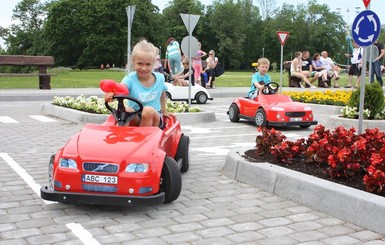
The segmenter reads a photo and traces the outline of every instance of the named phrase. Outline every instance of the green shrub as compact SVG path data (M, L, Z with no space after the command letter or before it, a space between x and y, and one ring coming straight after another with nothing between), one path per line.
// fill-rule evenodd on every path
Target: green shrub
M385 105L384 102L384 96L383 91L379 83L374 83L372 84L366 84L365 86L365 90L364 109L368 109L370 112L370 119L373 119L376 115L381 113L383 110ZM359 108L360 100L360 89L356 89L352 94L348 103L349 108L350 107L354 107Z

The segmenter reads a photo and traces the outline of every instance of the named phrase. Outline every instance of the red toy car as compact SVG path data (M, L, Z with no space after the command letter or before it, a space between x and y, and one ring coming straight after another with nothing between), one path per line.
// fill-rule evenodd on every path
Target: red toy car
M112 113L103 125L88 124L70 139L65 146L52 156L49 165L49 185L41 188L41 197L46 200L55 201L64 203L131 206L146 205L153 205L171 202L177 199L181 191L182 180L181 173L189 170L189 137L184 135L181 131L180 122L172 118L164 118L165 122L164 128L150 127L125 126L136 116L140 116L144 106L137 100L126 95L115 95L114 99L118 100L117 110L113 108L106 102L106 106ZM125 111L124 100L131 100L138 104L140 109L130 114Z
M298 102L293 102L291 98L287 95L280 95L276 94L278 90L279 86L277 83L273 82L266 85L264 91L254 99L251 99L242 97L235 99L230 106L227 113L231 122L238 122L241 118L249 121L253 121L256 126L270 127L275 126L299 126L302 128L307 128L318 123L318 122L314 120L314 116L311 108L306 104Z

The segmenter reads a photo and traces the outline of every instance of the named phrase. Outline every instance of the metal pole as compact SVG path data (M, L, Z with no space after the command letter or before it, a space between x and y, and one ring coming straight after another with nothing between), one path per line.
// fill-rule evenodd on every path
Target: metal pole
M280 69L280 87L279 91L280 89L280 95L282 92L282 81L283 73L282 75L283 71L283 45L281 45L281 54Z
M367 47L363 47L363 55L362 60L363 58L362 65L361 80L360 93L359 112L359 118L358 123L359 121L358 128L358 134L362 134L363 120L364 101L365 99L365 87L366 69L366 57Z
M128 20L127 46L127 66L126 68L127 74L130 73L131 69L131 29L134 15L136 6L134 5L132 6L128 6L126 9L127 16Z

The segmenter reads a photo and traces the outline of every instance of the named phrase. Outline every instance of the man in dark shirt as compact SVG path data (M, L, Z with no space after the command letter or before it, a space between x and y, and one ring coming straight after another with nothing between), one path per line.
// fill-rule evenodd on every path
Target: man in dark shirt
M374 44L378 49L379 53L378 57L375 58L372 63L372 69L370 82L373 83L374 81L374 73L376 76L376 78L382 87L383 86L383 82L381 70L381 66L383 58L385 54L385 51L384 44L380 43L377 39L374 43Z
M310 53L308 50L304 50L306 51L303 51L302 64L302 71L306 76L308 78L312 78L310 82L313 83L317 78L318 80L318 72L317 74L314 70L313 72L312 62L310 58Z

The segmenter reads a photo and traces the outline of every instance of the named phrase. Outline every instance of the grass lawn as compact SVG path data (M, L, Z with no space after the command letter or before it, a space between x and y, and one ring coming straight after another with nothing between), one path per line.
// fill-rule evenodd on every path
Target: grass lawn
M107 70L72 70L74 71L67 70L53 69L48 71L48 73L56 74L56 76L51 77L51 88L98 88L101 80L106 79L111 79L120 82L125 75L125 71ZM252 74L252 71L226 71L222 76L216 78L215 85L217 87L249 87ZM38 77L0 77L0 89L35 88L39 87ZM280 72L268 72L274 82L280 83ZM341 74L341 78L339 81L339 85L343 86L347 84L347 74ZM282 76L283 87L288 86L288 77L285 71ZM355 84L355 77L354 82Z

